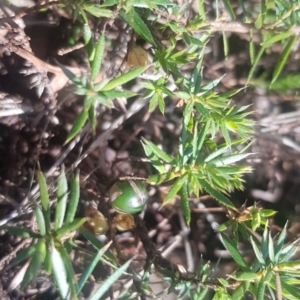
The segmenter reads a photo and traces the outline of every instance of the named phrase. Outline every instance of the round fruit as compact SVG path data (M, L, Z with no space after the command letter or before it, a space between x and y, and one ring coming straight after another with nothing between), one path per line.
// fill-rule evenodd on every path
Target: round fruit
M120 213L129 214L135 214L141 212L144 208L147 202L148 198L148 194L145 187L141 181L127 180L129 181L119 181L110 189L109 194L112 205L115 210Z

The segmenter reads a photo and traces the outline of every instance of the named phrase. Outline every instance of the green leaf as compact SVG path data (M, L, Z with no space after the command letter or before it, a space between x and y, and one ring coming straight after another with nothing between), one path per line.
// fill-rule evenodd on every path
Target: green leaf
M138 7L148 8L152 10L154 9L158 9L160 8L156 5L162 6L166 8L176 5L167 0L133 0L133 6Z
M135 10L133 7L127 12L123 9L121 9L119 13L121 17L125 20L136 33L152 45L157 47L157 46L151 33L148 27L143 20Z
M247 18L249 14L244 4L245 4L244 0L238 0L239 4L242 9L244 16L244 17L247 21Z
M214 79L215 80L212 80L206 84L201 87L201 90L199 94L197 95L202 96L206 94L210 91L214 89L221 81L223 79L224 75L222 77Z
M167 163L172 164L174 163L174 159L165 152L159 148L153 143L151 141L147 141L146 139L142 137L142 143L144 147L144 148L148 148L158 156L158 158L162 159L163 161Z
M195 163L197 158L198 157L201 150L202 150L203 144L207 135L208 129L209 131L209 125L207 121L204 126L201 129L200 133L197 138L197 144L195 140L193 146L193 163Z
M152 164L152 166L158 170L159 172L164 174L166 171L166 167L165 169L164 163L161 162L157 156L157 155L154 154L150 147L144 147L144 144L142 144L146 155L150 160ZM157 176L159 176L159 178L161 178L160 175L158 174L159 175L154 175L154 179ZM149 182L151 182L150 180Z
M250 282L249 281L245 281L243 282L235 289L234 290L232 294L232 299L236 300L240 300L241 299L245 296L246 292L247 291L250 284Z
M262 43L261 46L263 47L267 47L277 42L285 39L291 36L292 33L289 31L285 32L283 32L279 34L273 35Z
M178 152L179 152L180 158L180 163L181 165L185 165L187 162L189 158L192 153L188 144L187 141L189 133L189 128L183 125L181 131L181 135Z
M96 109L94 104L92 105L91 106L88 111L89 117L89 121L91 125L92 130L95 131L96 127L97 118L96 113Z
M45 219L43 214L39 206L37 204L35 207L35 214L39 230L40 233L43 237L46 233L46 228Z
M45 258L46 252L46 247L45 240L41 239L43 240L39 240L36 246L36 249L24 276L23 280L21 284L21 289L23 289L33 280L37 277L41 269L41 266Z
M250 271L248 266L241 254L239 252L237 248L237 245L226 235L222 232L219 233L221 234L224 244L224 245L231 255L232 257L238 265L243 271L248 272Z
M158 97L158 93L155 92L152 97L149 103L149 112L153 112L156 107L157 107Z
M234 163L242 160L246 158L251 155L253 155L253 153L245 153L243 154L234 154L226 156L218 157L214 159L209 161L210 164L214 164L216 166L222 166L234 164Z
M80 232L81 232L86 239L90 242L97 251L102 249L104 247L104 243L101 242L95 235L85 228L81 228ZM117 265L117 262L115 257L113 253L109 250L105 252L104 257L110 261L115 265Z
M299 248L299 244L300 239L297 239L297 240L287 246L283 248L280 254L279 260L278 260L281 264L281 262L285 262L291 259L292 257L296 252Z
M55 281L56 285L63 300L68 300L70 297L71 292L71 288L69 284L68 276L65 264L63 258L60 253L55 247L53 242L51 252L51 260L53 268L53 274Z
M258 247L256 243L252 237L250 237L250 241L254 251L256 257L260 263L261 265L265 265L265 260L262 255L261 251Z
M61 68L63 72L67 77L70 80L75 83L78 82L78 79L76 75L74 74L68 69L63 65L58 62L59 61L55 60L56 64Z
M221 193L212 187L204 180L200 178L198 178L199 182L204 189L213 197L223 205L236 211L236 209L235 207L230 200Z
M122 97L129 98L137 95L136 93L128 91L120 91L113 90L109 91L101 91L98 93L102 96L110 98L117 98Z
M99 92L103 87L107 85L107 83L111 80L107 78L106 78L101 81L95 84L93 84L93 89L95 92Z
M96 17L102 17L111 18L113 15L111 10L102 8L100 5L95 4L85 3L82 7L84 10L88 12L92 15Z
M186 182L188 178L188 174L186 172L184 175L178 178L177 179L172 186L165 198L163 202L163 206L164 205L168 204L171 200L173 200L178 192Z
M21 262L30 257L34 254L37 248L37 244L33 244L26 248L21 250L17 253L16 257L13 258L10 262L8 268L12 268L13 267L20 264Z
M158 185L164 182L167 182L175 178L176 176L175 172L171 172L173 171L165 173L152 175L149 178L148 176L147 182L151 184L156 184Z
M231 3L230 4L229 0L223 0L224 5L226 9L229 13L232 20L235 20L236 18L234 11L233 11Z
M197 94L200 90L203 77L201 69L202 67L205 50L205 48L204 46L200 53L198 60L193 70L192 76L194 85L194 86L193 90L192 88L189 90L195 94ZM188 94L189 97L186 99L184 100L188 100L190 97L190 95Z
M262 277L259 283L257 290L257 300L263 300L265 299L264 295L265 297L265 290L266 284L265 279L266 278Z
M91 242L91 244L96 248L94 249L100 250L104 247L104 243L100 241L97 237L88 230L87 229L83 227L80 231L85 237L87 240Z
M263 19L262 14L259 14L256 21L255 22L255 26L257 30L258 28L258 30L262 28L263 23Z
M258 53L250 70L248 76L246 84L247 86L249 82L252 77L254 72L261 57L265 50L265 47L261 47Z
M96 255L94 257L86 267L83 272L78 282L76 293L79 294L87 280L89 276L90 276L100 260L103 254L101 251L98 251Z
M103 105L109 108L114 108L114 106L113 101L107 98L106 98L99 96L95 98L97 102L98 102Z
M93 81L98 76L102 62L105 46L105 35L103 32L96 45L95 52L93 57L93 61L91 63L91 80Z
M209 290L208 286L207 286L203 288L202 287L201 293L200 291L199 296L197 293L197 298L195 299L200 300L206 299L206 296Z
M106 252L110 252L106 250L108 249L110 245L109 244L104 247L104 248L97 252L97 253L84 270L81 277L80 278L78 283L77 290L76 289L77 294L81 291L85 283L97 265L101 258L104 254Z
M52 269L51 254L51 250L50 252L47 248L47 250L44 262L44 268L47 275L51 275L52 273Z
M259 277L259 275L257 273L253 272L241 272L234 274L229 277L231 277L239 281L256 281Z
M253 29L250 29L250 36L249 49L249 53L250 57L251 65L253 65L255 57L255 44L253 40Z
M200 39L195 38L191 35L185 32L183 32L182 37L185 42L190 46L194 45L197 46L203 47L204 45L204 43L199 40ZM180 27L177 29L182 30Z
M49 206L49 199L48 190L45 177L44 177L43 173L39 171L38 174L38 181L39 187L40 197L42 208L43 213L44 215L47 232L49 232L50 217Z
M89 299L90 300L99 300L120 277L122 276L129 266L133 259L132 257L132 259L128 261L111 275L103 282L95 292Z
M275 263L274 247L274 243L270 232L269 233L269 243L268 247L269 251L269 257L271 262L274 263Z
M183 113L184 117L183 120L185 128L186 127L188 127L189 123L193 113L194 103L193 101L190 101L185 105Z
M266 223L263 234L261 242L261 250L263 258L266 259L268 256L268 252L269 238L268 223ZM257 210L256 208L255 210ZM254 208L253 209L254 211Z
M80 227L86 222L86 218L77 218L79 219L74 219L73 222L69 223L70 224L65 224L55 232L55 236L58 237L60 237L64 235L75 231Z
M285 282L281 280L282 290L286 292L287 293L285 293L287 297L285 298L292 300L298 300L299 298L299 292L300 294L299 288L295 287L297 286L292 286L292 285Z
M90 107L94 106L94 105L97 100L97 95L93 94L91 95L87 95L84 100L84 106L83 110L85 111L89 111Z
M275 247L275 261L277 262L282 251L282 250L286 236L287 232L287 229L288 223L286 223L283 229L278 238L277 243Z
M207 163L214 160L216 158L224 153L230 149L230 146L225 146L218 149L210 154L205 158L204 162Z
M206 135L206 132L205 134L201 136L201 134L203 131L203 129L201 133L200 132L200 137L198 137L198 123L197 121L194 125L193 139L192 142L192 165L194 165L199 154L200 149L201 150L203 142ZM198 149L198 139L203 139L201 142L201 145ZM183 143L182 148L184 148L184 144ZM182 143L184 142L186 141L182 141Z
M84 42L86 49L89 61L90 62L92 61L94 52L94 45L92 36L92 32L88 24L86 22L83 27L83 36Z
M64 166L62 166L61 171L61 173L58 178L57 187L57 202L55 211L55 215L54 230L58 230L62 226L64 219L66 210L68 189L67 180L65 175Z
M180 205L183 215L188 226L190 225L191 217L190 205L189 204L188 195L187 184L183 184L183 185L179 191L179 194L181 198L180 201Z
M244 91L244 88L241 88L237 89L233 89L229 91L225 92L221 94L220 95L221 98L226 99L230 98L235 95L242 91L243 89ZM250 106L243 106L247 108Z
M226 221L226 222L221 224L220 226L219 224L217 231L220 232L225 230L229 228L234 222L233 220L228 220L230 221Z
M26 238L41 238L42 236L43 235L34 232L28 229L15 226L8 226L4 225L6 226L1 226L0 228L8 231L10 234L20 236Z
M227 61L229 49L228 43L228 39L225 32L223 30L222 34L223 38L223 48L225 58Z
M165 108L165 102L163 97L161 93L158 95L158 103L159 109L162 114L164 114Z
M270 217L276 214L277 212L273 210L269 209L262 209L259 211L261 216L264 217Z
M102 91L109 91L126 83L136 78L144 72L148 67L147 66L143 66L141 67L135 68L131 70L108 82L101 90Z
M70 190L69 202L67 210L66 218L65 222L66 224L70 224L74 219L78 205L80 194L80 186L79 175L79 171L77 171L75 176L74 176L71 177Z
M107 7L112 6L118 4L119 4L119 0L108 0L104 2L101 6L103 7Z
M261 0L261 18L262 24L264 23L267 12L267 5L266 1L268 0Z
M198 13L202 20L203 19L205 22L206 18L206 11L204 7L204 0L197 0L197 3Z
M67 137L65 144L72 140L81 130L85 124L88 118L88 111L84 110L83 110L77 118L74 123Z
M272 78L271 85L275 82L281 73L282 70L289 56L291 51L294 44L297 39L297 37L296 35L292 37L285 46L283 50L275 67Z
M188 100L192 97L191 96L189 93L182 91L177 91L179 92L175 92L175 95L179 98L186 100Z
M71 296L72 300L74 299L75 300L77 299L76 292L76 288L74 282L75 274L73 268L72 263L70 259L69 255L66 248L63 246L59 246L57 249L59 252L64 263L67 277L70 291Z

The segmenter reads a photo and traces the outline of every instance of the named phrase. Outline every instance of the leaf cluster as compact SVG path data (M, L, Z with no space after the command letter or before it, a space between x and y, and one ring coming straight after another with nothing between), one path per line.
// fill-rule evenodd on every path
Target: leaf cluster
M167 0L108 0L99 5L93 1L75 0L64 0L59 6L73 13L73 18L83 23L82 33L89 66L87 73L78 77L61 65L62 70L74 85L74 93L83 96L83 107L67 137L67 143L76 137L87 122L95 131L98 107L114 109L114 98L150 98L149 109L151 113L157 106L163 115L166 109L165 97L176 97L182 118L178 147L175 153L168 153L152 142L142 137L142 146L156 172L147 178L148 183L156 185L166 184L170 186L162 205L170 204L176 198L180 199L180 206L187 224L191 222L190 197L198 197L203 193L208 193L227 209L229 220L218 228L225 248L239 267L238 271L216 282L213 278L215 269L208 263L200 262L196 274L175 273L168 270L159 270L164 276L164 282L170 282L166 292L176 291L179 297L187 295L195 299L204 299L210 289L214 290L214 299L240 299L248 292L258 299L276 299L276 292L281 291L284 298L296 299L299 294L299 262L291 260L298 247L299 241L284 246L287 232L286 226L278 237L271 237L267 220L276 212L259 208L256 204L251 207L236 208L229 198L229 193L235 189L243 189L243 175L252 169L240 163L251 154L246 152L251 140L254 122L249 118L251 112L249 106L236 107L230 100L240 89L219 93L217 87L223 77L206 82L203 75L203 62L212 27L207 17L206 4L201 0L197 1L198 14L182 23L189 3L179 6ZM51 219L51 208L45 179L40 171L38 178L40 193L40 204L35 204L35 215L38 226L38 232L22 228L6 226L8 232L33 240L30 246L19 252L11 265L16 265L28 259L29 263L21 287L24 288L37 277L42 265L47 273L53 275L62 299L76 299L96 265L102 260L116 271L103 282L90 299L100 299L110 287L127 269L131 261L118 268L113 254L89 231L82 229L82 233L96 250L81 276L77 282L69 255L72 249L78 247L73 240L74 235L84 222L85 218L75 219L79 198L79 174L72 178L69 186L63 169L58 179L54 223ZM276 43L282 43L282 51L273 72L270 85L275 89L287 83L279 79L298 38L292 28L299 23L299 0L260 1L260 11L248 12L245 1L239 0L237 6L244 16L249 30L249 52L251 63L247 84L251 82L262 55ZM92 32L90 24L92 18L107 18L112 25L115 20L124 21L133 32L152 47L154 71L163 74L160 78L142 83L144 88L141 94L121 89L122 85L137 78L147 70L146 66L134 68L114 78L104 78L100 72L105 57L106 43L106 26L99 35ZM254 262L248 263L239 249L240 236L247 240L255 256ZM141 280L140 289L145 295L154 296L149 287L150 271L146 269ZM230 0L222 0L232 20L237 19L236 10ZM253 35L260 32L262 40L257 53ZM222 32L225 58L229 52L226 33ZM125 289L119 298L130 299L136 295ZM260 229L264 225L261 241L253 231ZM216 5L216 21L219 21L220 5ZM168 16L164 22L160 21L162 15ZM165 35L167 42L162 43L161 37ZM231 236L224 233L231 227ZM184 72L187 68L193 69L190 73ZM294 83L299 78L295 74Z
M297 299L299 294L299 276L300 260L291 261L291 259L298 249L299 243L299 239L285 246L284 243L287 233L287 224L278 236L272 238L267 222L260 242L256 235L248 230L244 236L248 239L255 255L254 261L250 264L247 263L238 249L238 239L231 239L225 234L221 232L222 238L225 246L237 264L239 268L234 274L229 275L228 280L220 280L224 287L230 287L230 279L235 281L239 284L234 290L232 294L228 299L241 299L247 291L258 299L263 299L268 295L269 299L278 299L279 296L282 299Z
M65 74L75 85L75 94L84 96L84 104L81 112L75 121L67 137L66 143L73 139L81 130L87 121L88 119L93 130L96 128L96 110L99 104L109 108L114 108L113 99L118 98L129 98L137 95L136 93L117 89L122 85L136 78L146 70L146 66L133 69L113 79L104 79L98 82L97 78L99 74L103 58L105 47L105 34L103 33L99 38L96 44L94 44L92 32L88 25L86 23L83 28L83 35L89 61L90 65L90 73L88 76L84 75L77 77L66 68L62 66L61 67Z
M10 263L10 268L19 264L28 259L29 263L21 284L21 289L23 289L36 279L40 272L43 266L47 275L52 275L58 290L62 299L77 299L77 298L88 279L99 262L103 262L115 269L115 272L102 283L89 299L92 300L98 299L105 294L112 284L121 276L131 263L132 259L128 261L122 266L118 268L115 257L111 251L108 251L110 244L104 245L97 237L82 226L86 221L86 218L74 218L78 208L80 193L79 173L71 178L69 191L65 173L63 167L61 173L57 181L56 204L54 222L51 221L51 210L50 201L45 178L40 171L38 177L40 196L40 205L36 204L34 209L38 230L37 232L14 226L3 226L2 228L14 235L32 239L32 241L30 245L17 253L17 255ZM70 256L71 249L76 249L88 254L91 258L77 282L75 276ZM73 239L79 229L82 234L94 247L96 253L87 251L74 243Z
M192 194L199 198L200 192L206 191L228 208L234 209L233 205L228 198L222 194L237 188L242 188L242 175L246 172L252 171L250 167L236 165L235 163L247 157L250 153L234 152L230 149L235 145L241 145L249 139L249 134L253 132L253 121L246 119L250 112L244 112L248 107L237 108L230 105L228 98L238 91L233 91L220 95L211 90L218 84L220 80L215 80L201 86L202 76L200 69L202 56L196 64L191 77L183 79L184 85L184 91L174 92L177 96L184 100L183 117L181 135L178 152L173 157L157 147L154 143L143 139L144 150L153 165L159 173L149 177L148 182L155 184L161 184L172 180L172 186L165 198L163 204L168 204L179 193L181 200L180 204L188 225L190 221L190 213L188 196ZM226 143L219 146L214 141L217 132L222 132ZM229 132L234 132L240 139L232 141Z

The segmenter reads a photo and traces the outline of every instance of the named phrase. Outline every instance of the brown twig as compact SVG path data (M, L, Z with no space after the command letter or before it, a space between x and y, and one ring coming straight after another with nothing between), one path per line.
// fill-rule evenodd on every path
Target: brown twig
M17 14L11 17L14 18L22 18L27 15L31 13L36 12L36 11L44 8L48 8L52 5L59 4L60 2L61 1L53 0L54 1L49 0L42 3L44 1L40 1L35 5L29 8L24 11Z
M226 213L226 208L222 207L212 207L210 208L194 208L192 209L193 213Z
M161 256L161 254L156 250L156 246L155 245L151 240L148 235L148 231L144 223L141 218L137 215L135 215L134 218L136 225L136 231L143 245L147 255L147 264L149 267L149 264L153 263L159 271L160 270L165 271L170 270L168 271L174 272L179 271L177 266Z
M80 49L84 47L85 45L83 43L79 43L71 47L66 48L62 48L57 51L57 54L61 56L62 56L69 53Z
M6 46L15 53L26 60L30 62L35 66L48 72L55 74L59 74L59 75L63 74L63 71L58 67L50 65L51 64L46 63L38 58L33 54L28 51L14 45L10 44L11 45L4 45Z

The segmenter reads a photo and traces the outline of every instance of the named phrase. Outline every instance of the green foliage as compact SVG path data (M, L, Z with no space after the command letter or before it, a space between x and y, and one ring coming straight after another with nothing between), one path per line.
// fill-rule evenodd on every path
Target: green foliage
M267 294L273 295L273 300L277 290L278 291L282 291L282 295L286 300L286 297L291 297L291 299L296 299L300 291L299 287L294 287L289 290L286 289L286 285L284 283L295 278L299 278L299 271L300 261L289 261L298 249L299 239L290 245L284 246L284 241L286 237L286 227L277 238L272 238L267 224L266 223L261 242L258 241L254 234L250 234L250 244L256 257L255 259L251 264L247 264L240 253L237 249L236 245L229 237L222 233L221 234L226 248L230 253L240 269L228 277L238 282L242 285L232 294L232 299L240 299L240 297L234 298L243 291L243 294L247 290L257 298L261 297L263 299L266 292L265 289L268 288ZM247 285L242 284L244 282L248 282Z
M93 1L79 0L65 0L60 3L60 6L66 9L67 10L71 10L71 11L73 15L73 20L77 19L81 16L86 24L87 23L89 18L87 14L91 14L92 16L99 17L105 17L109 18L113 16L112 11L106 8L105 9L105 5L101 5L91 2Z
M283 50L274 69L270 86L272 86L277 80L281 74L286 63L292 52L292 48L298 35L293 32L293 26L299 24L300 5L298 0L288 1L281 0L267 1L261 0L261 12L257 17L255 24L256 29L261 30L266 30L266 34L263 34L263 42L261 43L261 47L256 57L252 58L254 54L252 49L250 52L252 67L249 73L247 83L249 83L266 48L272 47L275 43L282 42L284 43ZM251 48L251 41L250 46Z
M81 130L89 119L91 126L95 131L96 121L95 109L100 104L110 108L114 108L113 99L115 98L122 97L129 98L135 96L135 93L128 91L121 91L116 88L136 78L144 72L147 68L147 66L135 68L117 77L110 80L105 79L98 82L97 78L99 74L103 58L105 46L105 34L102 33L95 46L92 37L92 33L88 25L86 23L83 27L83 32L84 40L90 65L90 73L88 76L84 75L77 77L66 68L64 66L60 65L65 74L75 85L75 94L85 96L83 109L75 121L67 137L66 143L73 139Z
M67 180L63 166L57 181L56 204L54 218L54 222L51 221L50 216L51 207L45 178L40 171L38 175L38 179L40 191L41 209L39 204L35 204L35 215L38 228L37 233L28 229L12 226L3 226L2 228L15 235L33 239L31 244L26 248L18 252L16 257L10 262L10 267L16 266L29 259L29 262L21 285L21 289L26 288L30 283L36 279L43 266L48 275L53 275L55 283L62 299L77 299L78 295L96 266L100 261L108 264L117 270L100 287L92 296L96 299L113 284L116 279L120 277L130 264L131 259L120 268L116 268L117 262L112 252L108 251L109 244L106 246L101 242L91 233L85 229L81 229L83 234L86 238L97 250L96 254L92 253L93 257L90 262L86 267L81 277L77 283L71 260L69 253L73 247L80 248L73 241L74 236L86 221L86 218L73 219L78 206L79 194L79 173L71 178L70 193L69 192Z
M119 91L114 88L124 84L133 79L134 79L145 71L147 67L139 67L125 73L114 79L107 81L106 80L96 84L89 82L85 76L78 78L73 74L69 74L63 67L64 72L73 82L76 86L75 93L79 95L85 95L84 103L84 107L82 111L78 117L75 121L68 135L66 142L68 142L71 140L79 133L86 122L89 119L94 130L96 125L94 118L95 108L96 105L101 104L107 107L112 108L114 107L112 99L114 98L121 97L129 98L135 96L136 94L132 92L126 91ZM91 67L93 71L97 67L92 67L95 65L99 66L100 65L95 58ZM96 53L95 57L98 57Z
M65 220L65 213L68 199L69 201L68 210L73 209L72 207L77 205L73 197L68 198L68 189L67 182L63 168L58 180L57 185L57 202L55 212L54 227L50 219L50 205L48 192L46 182L43 174L39 171L38 179L40 190L40 197L42 208L37 203L35 207L35 214L39 232L32 232L28 230L22 229L23 232L16 232L17 227L7 227L7 230L15 234L24 236L24 233L28 233L30 237L36 237L37 241L18 253L16 257L11 263L12 266L28 258L32 257L23 279L21 286L23 290L29 283L37 277L41 269L43 263L48 274L53 273L58 288L63 299L68 299L71 294L77 296L74 294L75 288L73 282L74 273L71 266L71 262L69 257L65 251L63 244L70 240L78 228L85 222L85 218L72 220Z
M151 97L151 99L149 105L149 111L152 112L158 106L162 114L164 114L165 106L164 96L167 95L171 97L172 96L172 92L166 87L167 82L167 78L163 77L162 77L155 81L151 81L147 83L143 83L143 86L148 90L144 95L143 97L148 98L146 97Z
M252 80L250 84L255 85L261 88L268 89L266 88L270 87L270 91L280 92L285 93L289 93L294 91L299 88L299 86L300 74L290 74L278 80L270 86L270 82L265 79L265 76L262 76L256 80Z
M299 261L292 260L300 241L285 245L287 227L276 237L271 236L268 226L268 219L276 213L272 210L262 209L256 205L238 208L230 201L230 191L243 188L243 178L252 168L241 163L252 153L245 152L251 143L254 124L249 106L236 106L231 98L243 89L219 92L218 85L224 77L206 81L203 75L203 60L214 28L206 10L206 1L197 0L198 14L182 22L188 10L188 1L182 7L167 0L108 0L96 5L95 1L73 0L61 1L60 6L83 24L83 37L89 69L87 73L78 77L61 65L62 70L74 85L74 92L83 97L83 107L68 135L66 143L76 137L87 122L96 131L97 107L113 109L115 98L149 98L149 113L158 108L163 115L166 111L166 98L177 98L182 119L177 150L171 153L143 137L141 142L145 153L155 171L147 176L147 182L157 186L166 185L170 187L163 201L163 205L171 205L178 197L182 213L188 226L191 222L190 199L208 193L222 206L226 208L229 220L219 226L218 230L224 246L236 264L238 270L226 278L214 278L216 269L201 260L195 274L189 274L176 268L158 267L153 263L155 271L162 274L164 283L169 283L164 292L175 292L178 297L188 296L192 299L241 299L248 293L258 299L276 299L276 291L282 291L282 299L297 299L299 292ZM75 219L79 198L79 174L72 178L69 187L63 168L57 183L55 215L52 223L50 201L45 177L39 171L40 204L36 204L34 211L38 227L37 232L17 227L3 227L10 233L35 240L25 249L21 250L10 265L15 266L26 260L30 260L22 285L22 289L36 278L43 264L48 275L52 274L62 299L76 299L90 275L100 261L115 270L99 287L90 299L100 299L128 268L132 260L117 268L117 258L94 235L85 229L80 229L83 235L97 251L91 254L91 258L77 283L68 249L79 248L72 239L74 235L84 222L85 218ZM260 5L252 11L247 10L246 1L216 1L215 23L225 24L219 19L222 2L231 19L237 19L237 12L243 12L245 27L249 32L249 51L251 66L246 83L265 86L277 91L292 88L298 88L299 74L281 77L297 39L294 26L299 25L300 4L298 0L287 0L260 1ZM107 47L106 24L112 24L116 21L122 22L140 38L147 42L153 55L153 72L160 74L159 78L141 82L144 89L140 94L120 87L136 79L147 70L148 66L141 66L122 73L113 78L106 78L102 76ZM254 80L255 72L263 55L271 51L275 44L280 45L282 49L269 81ZM154 298L158 296L149 287L152 262L148 259L143 275L136 282L139 286L138 292ZM247 261L239 247L241 238L245 239L255 256L254 262ZM223 36L223 47L225 59L230 55L227 34L221 25L219 29ZM139 295L128 288L122 291L118 299L131 299ZM93 20L104 22L99 36L93 32L91 24ZM124 204L128 194L123 191L120 210L124 212L128 207ZM146 199L137 209L128 211L137 213L146 206ZM261 36L261 43L256 45L255 35ZM163 14L168 16L161 22ZM132 185L131 194L136 191ZM262 232L261 241L257 238ZM184 71L192 68L190 73Z

